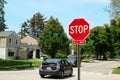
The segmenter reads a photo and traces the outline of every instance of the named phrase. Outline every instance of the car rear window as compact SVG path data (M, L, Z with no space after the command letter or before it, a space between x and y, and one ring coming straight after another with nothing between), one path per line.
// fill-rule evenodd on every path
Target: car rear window
M76 59L78 57L72 56L70 57L67 58L69 59Z
M56 70L57 68L57 66L55 65L60 64L60 60L58 59L49 59L45 60L42 64L42 69L45 70L51 70L49 69L53 70Z
M43 62L44 63L59 63L60 61L60 59L48 59Z

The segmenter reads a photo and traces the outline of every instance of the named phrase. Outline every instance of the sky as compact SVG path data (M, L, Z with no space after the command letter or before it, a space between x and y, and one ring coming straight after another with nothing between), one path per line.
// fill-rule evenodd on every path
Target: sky
M6 29L10 31L15 31L17 33L19 32L21 27L22 23L31 18L32 18L35 13L39 12L47 18L46 20L48 20L52 15L54 18L58 18L59 21L63 27L66 33L68 34L68 27L71 22L76 18L84 18L90 25L90 27L91 29L97 26L101 26L105 24L105 23L109 24L110 18L109 14L105 11L105 8L110 4L110 0L6 0L7 2L7 4L5 4L5 18L6 22L5 23L9 29Z

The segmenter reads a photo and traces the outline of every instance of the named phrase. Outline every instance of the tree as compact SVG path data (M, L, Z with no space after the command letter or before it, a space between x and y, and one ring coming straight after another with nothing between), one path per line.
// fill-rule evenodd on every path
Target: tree
M22 37L25 37L27 35L33 36L37 38L38 38L40 33L41 33L44 28L44 26L46 22L45 19L47 19L43 17L45 16L41 15L38 11L38 13L34 14L32 18L31 19L24 22L21 27L21 33Z
M87 44L82 46L83 50L84 50L84 54L88 55L86 56L88 57L92 57L90 56L94 55L95 51L95 47L93 46L94 42L94 40L90 38L94 35L91 33L86 40L86 42Z
M96 26L95 28L91 29L91 33L89 37L87 39L87 43L84 48L85 53L87 53L87 54L91 52L91 51L94 52L95 52L96 58L97 59L102 59L106 60L108 56L108 58L113 58L120 57L120 16L115 16L114 18L110 20L110 24L108 25L109 24L105 24L102 26Z
M29 34L29 26L27 22L24 22L21 27L21 38L25 37L26 36Z
M106 55L105 51L106 53L107 47L106 41L107 43L106 38L105 28L102 26L98 26L94 28L91 30L92 35L93 34L91 38L94 43L93 44L93 45L95 49L95 51L96 59L105 59L106 60L107 59ZM102 58L102 57L103 57L104 58Z
M110 53L110 58L115 58L116 56L120 56L120 49L119 51L120 45L120 16L116 16L115 18L111 19L110 24L110 37L111 39L110 46L111 44L110 48L111 46Z
M53 58L54 58L57 52L61 51L65 52L67 48L68 46L69 48L69 41L66 35L62 26L59 22L58 19L53 19L55 18L51 17L50 18L46 24L44 29L40 35L39 40L39 45L42 51L47 54L51 56Z
M108 51L109 55L107 55L111 58L115 58L116 56L120 56L120 49L119 51L120 45L119 46L120 42L120 39L119 41L120 37L119 38L120 34L120 0L110 0L110 4L108 8L106 9L110 14L112 17L111 21L110 19L110 25L108 29L107 27L107 32L106 32L109 37L108 41L106 42L110 44L108 44L109 50Z
M110 4L108 8L106 9L110 14L110 15L114 17L114 16L119 15L120 17L120 0L110 0Z
M8 28L6 27L5 23L4 14L5 14L4 9L4 4L8 3L4 0L0 0L0 31L6 31L4 30Z
M44 28L45 22L47 21L44 21L45 19L43 15L42 16L39 12L34 15L33 16L30 20L29 22L30 22L31 35L36 36L34 37L39 37L39 35L42 31Z

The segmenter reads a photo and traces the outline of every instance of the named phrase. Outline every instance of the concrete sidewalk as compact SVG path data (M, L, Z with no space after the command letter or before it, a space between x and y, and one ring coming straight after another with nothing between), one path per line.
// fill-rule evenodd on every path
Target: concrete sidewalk
M81 80L120 80L120 75L111 75L113 74L105 75L100 73L88 72L81 72ZM77 75L77 72L74 72L75 75ZM75 80L77 80L76 78Z

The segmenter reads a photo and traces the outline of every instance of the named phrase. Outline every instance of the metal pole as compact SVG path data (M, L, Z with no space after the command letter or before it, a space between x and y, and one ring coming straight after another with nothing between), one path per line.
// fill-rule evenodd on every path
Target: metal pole
M77 60L78 64L77 62L78 66L78 80L80 80L80 72L81 60L81 56L80 45L78 45L78 57L77 58L78 62Z

